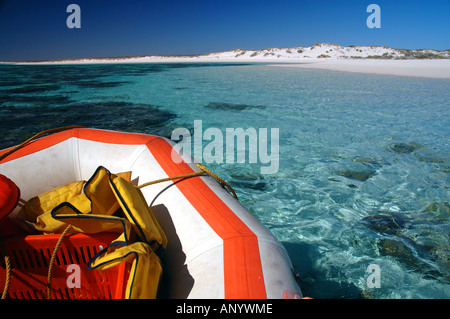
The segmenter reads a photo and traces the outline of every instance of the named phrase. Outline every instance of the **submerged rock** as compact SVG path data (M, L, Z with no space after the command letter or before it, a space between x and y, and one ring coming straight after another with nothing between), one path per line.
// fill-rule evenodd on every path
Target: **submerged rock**
M421 272L427 277L436 278L440 278L442 279L447 277L445 273L442 272L438 269L433 267L429 264L421 260L418 256L424 252L417 251L417 247L413 245L409 246L400 240L384 239L380 239L377 244L378 248L380 254L384 256L391 256L395 258L401 262L413 271Z
M397 216L389 214L380 214L374 215L367 216L362 219L362 223L368 227L368 228L373 230L379 233L390 234L398 234L402 232L407 225L406 221Z
M449 241L448 234L445 230L445 226L442 221L438 222L435 218L430 218L424 213L398 213L382 212L376 215L371 215L363 218L362 223L370 229L383 236L377 240L377 245L380 255L394 257L401 262L406 265L409 269L423 273L426 277L430 277L441 280L450 280L450 250L448 245ZM431 208L436 205L430 204Z
M447 202L434 202L430 204L424 207L424 208L421 213L431 213L435 214L437 218L442 219L446 219L450 217L450 204Z
M263 177L265 176L250 173L244 173L239 175L235 174L231 174L232 180L231 178L230 184L233 186L245 188L254 190L265 191L269 190L274 184L274 182Z
M64 116L66 122L76 122L79 124L87 126L93 126L106 129L111 129L131 131L148 132L152 134L161 135L160 131L168 122L176 117L174 113L164 110L157 106L149 104L145 104L116 101L108 101L104 102L92 102L67 106ZM100 117L103 119L99 125L98 118Z
M339 167L335 169L335 174L350 179L360 181L365 181L367 180L376 174L376 170L369 165L370 164L355 162L357 163L350 163L345 165L345 167Z
M360 163L364 165L373 169L378 169L382 167L385 163L383 160L375 158L369 157L356 157L351 160L356 163Z
M68 96L59 94L55 95L4 95L0 94L0 105L5 106L9 106L13 107L17 104L31 104L35 106L48 105L52 104L57 105L65 104L73 102Z
M379 251L381 255L387 255L395 257L406 263L408 266L417 267L417 259L414 255L410 248L402 242L400 241L389 239L380 239L377 244Z
M59 85L26 85L28 86L23 86L21 87L4 90L3 91L3 92L11 94L19 94L38 93L42 93L44 92L57 90L61 88Z
M446 247L439 247L432 250L432 253L434 258L440 267L441 271L446 279L450 281L450 250L448 246L444 246Z
M419 161L434 164L444 164L447 162L443 159L438 157L426 155L418 155L418 157Z
M345 177L352 180L361 181L366 181L377 173L377 169L381 167L380 163L376 165L368 162L358 161L353 159L351 162L344 162L334 165L333 170L336 175Z
M24 82L22 80L16 79L10 79L8 80L0 80L0 87L7 86L19 86L23 85Z
M204 107L216 109L235 110L244 110L250 108L264 108L264 106L258 105L242 104L238 104L222 102L210 102L206 104L205 103Z
M336 174L353 180L364 181L368 180L368 179L374 175L375 175L376 171L374 170L363 170L359 171L359 170L346 169L342 169L337 171L336 170Z
M231 182L232 186L234 186L251 189L254 190L264 191L268 189L271 185L271 184L266 181L262 180L249 181L239 180L232 180Z
M2 107L2 111L8 111L8 121L0 127L0 133L4 138L0 143L0 148L8 147L19 143L38 132L59 126L80 125L87 127L133 132L138 132L163 136L168 136L174 128L172 120L176 118L176 114L154 105L148 104L133 103L121 101L95 101L97 102L75 103L68 103L57 105L43 104L30 107L22 108L11 106ZM16 127L20 127L20 134L15 133Z
M127 81L107 81L87 80L83 80L81 81L73 81L69 84L79 87L84 88L111 88L121 86L121 85L131 83Z
M417 150L418 146L416 143L408 142L410 143L396 143L390 146L390 149L395 152L401 154L408 154L413 152Z

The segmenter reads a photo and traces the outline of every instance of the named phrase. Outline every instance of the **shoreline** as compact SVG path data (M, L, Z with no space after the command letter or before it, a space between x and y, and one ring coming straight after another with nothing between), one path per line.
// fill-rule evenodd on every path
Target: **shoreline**
M443 79L450 79L450 59L412 59L408 60L376 59L354 59L348 58L344 59L328 58L276 58L270 57L266 58L234 57L205 56L152 56L138 57L116 58L101 58L51 61L29 62L0 62L0 65L42 65L101 64L142 63L264 63L270 66L297 68L317 69L357 73L378 74L401 76L419 77Z
M431 49L397 49L384 46L345 46L329 43L317 43L309 47L304 46L284 48L275 47L257 50L235 49L227 51L193 55L151 55L89 58L37 61L7 62L0 62L0 64L29 65L57 65L80 64L97 64L114 63L118 64L133 63L263 63L267 65L288 67L322 69L336 71L403 76L450 79L450 49L442 51Z
M434 60L392 60L370 59L346 59L344 60L334 60L314 61L289 65L285 64L276 64L276 66L283 66L299 68L316 69L357 73L401 76L418 77L442 79L450 79L450 59Z

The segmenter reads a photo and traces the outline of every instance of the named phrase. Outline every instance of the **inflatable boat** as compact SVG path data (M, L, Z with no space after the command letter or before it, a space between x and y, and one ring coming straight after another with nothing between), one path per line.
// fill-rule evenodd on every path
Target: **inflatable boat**
M291 262L283 245L210 174L201 174L202 170L194 162L185 160L174 151L172 140L156 136L85 128L73 128L45 136L28 143L0 161L0 173L15 183L20 191L20 201L24 203L39 195L77 181L89 181L101 167L113 174L132 172L129 180L139 186L157 180L161 182L139 189L167 239L164 256L163 275L160 284L163 298L252 299L281 298L298 298L302 297ZM9 223L17 218L22 205L18 205L8 217ZM178 176L196 176L191 178L173 178ZM6 238L12 234L0 234ZM47 235L49 239L57 235Z

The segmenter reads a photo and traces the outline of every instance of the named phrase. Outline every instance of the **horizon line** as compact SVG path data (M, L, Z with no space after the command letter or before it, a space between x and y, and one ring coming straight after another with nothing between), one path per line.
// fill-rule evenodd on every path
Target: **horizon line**
M134 58L157 57L182 58L192 58L222 53L242 51L251 51L255 52L274 49L289 49L312 48L323 45L328 45L349 48L359 47L364 48L377 48L375 47L386 48L401 51L413 51L430 50L440 52L445 52L450 51L450 48L443 50L428 48L418 48L412 49L396 48L383 45L344 45L326 42L317 42L310 46L301 46L279 47L269 47L258 49L249 49L237 48L229 50L195 54L150 54L136 55L114 56L101 56L91 57L69 58L53 59L33 60L11 61L0 61L0 63L21 63L44 62L78 61L79 60L103 60L126 59Z

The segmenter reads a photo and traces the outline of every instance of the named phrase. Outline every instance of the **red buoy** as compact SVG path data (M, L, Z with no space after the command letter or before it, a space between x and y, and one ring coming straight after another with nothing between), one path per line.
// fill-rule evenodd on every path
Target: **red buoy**
M0 222L10 214L18 204L20 197L20 190L14 182L5 176L0 174Z

